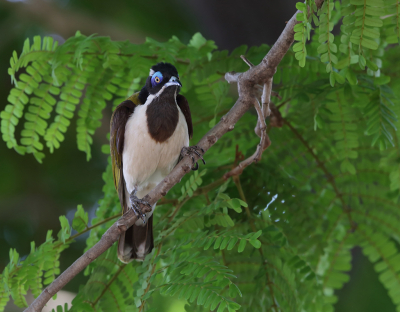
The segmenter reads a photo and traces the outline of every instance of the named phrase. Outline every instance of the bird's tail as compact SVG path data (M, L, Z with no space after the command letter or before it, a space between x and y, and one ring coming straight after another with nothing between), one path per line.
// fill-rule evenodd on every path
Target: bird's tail
M133 260L143 261L146 255L150 253L154 247L153 230L153 214L148 219L146 223L142 225L137 225L135 224L128 229L125 233L120 236L118 244L118 257L122 262L127 263Z

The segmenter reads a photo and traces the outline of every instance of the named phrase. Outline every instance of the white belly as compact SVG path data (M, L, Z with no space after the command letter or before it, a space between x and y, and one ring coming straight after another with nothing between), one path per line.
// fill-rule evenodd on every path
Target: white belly
M189 145L189 138L186 120L178 106L179 116L178 124L172 136L167 140L161 143L157 143L150 135L148 131L146 111L148 103L136 107L133 115L128 119L125 130L125 137L123 155L123 172L127 191L129 194L134 191L137 191L136 195L139 199L143 197L169 174L177 162L182 148ZM129 196L127 196L128 203L128 207L132 207L129 201ZM147 214L149 218L153 212ZM143 223L140 219L138 225Z

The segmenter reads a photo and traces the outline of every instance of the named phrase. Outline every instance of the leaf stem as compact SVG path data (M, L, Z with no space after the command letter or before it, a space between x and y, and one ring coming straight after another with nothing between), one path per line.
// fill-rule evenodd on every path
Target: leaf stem
M66 243L87 232L94 228L103 224L109 221L117 218L122 216L119 214L107 218L89 227L87 227L82 231L71 236L67 239L66 238L65 242ZM54 246L53 249L65 244L62 242L60 242L60 243Z

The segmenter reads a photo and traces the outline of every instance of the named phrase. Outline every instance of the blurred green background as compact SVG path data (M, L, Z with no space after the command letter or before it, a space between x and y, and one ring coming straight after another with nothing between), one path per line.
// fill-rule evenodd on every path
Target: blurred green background
M52 36L61 43L80 30L84 35L96 34L110 37L114 40L128 40L134 43L143 43L146 36L165 41L174 35L186 44L195 32L200 32L208 39L214 40L219 48L231 50L242 44L252 45L273 44L285 26L285 22L295 13L295 0L270 1L249 0L245 1L235 0L168 0L131 1L121 0L112 2L104 0L0 0L0 112L5 107L11 84L7 71L12 50L20 52L25 38L40 35ZM30 155L22 156L7 148L4 142L0 141L0 271L8 262L8 250L15 247L22 257L30 251L30 241L34 240L38 244L42 243L49 228L55 233L59 230L58 216L64 214L71 220L77 204L82 204L92 217L98 201L101 197L103 181L101 177L108 157L100 152L102 144L107 144L108 123L111 115L110 106L104 112L103 126L96 131L92 151L92 160L86 163L86 155L77 150L74 130L67 132L65 141L55 153L46 157L42 166ZM370 263L358 249L354 249L350 282L338 293L339 299L335 311L346 312L396 311ZM60 268L64 269L80 256L85 245L85 236L63 253ZM64 288L69 291L76 292L79 284L86 278L81 274ZM170 311L176 311L181 304L171 299ZM162 311L168 310L163 306Z

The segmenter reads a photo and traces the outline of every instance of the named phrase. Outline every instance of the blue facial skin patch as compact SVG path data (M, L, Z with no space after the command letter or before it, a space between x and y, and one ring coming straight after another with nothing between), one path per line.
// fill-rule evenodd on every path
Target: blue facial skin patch
M162 73L158 71L159 72L154 73L151 79L151 83L153 87L157 86L158 84L162 82L163 78L163 77Z

